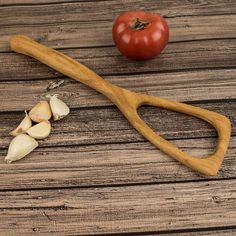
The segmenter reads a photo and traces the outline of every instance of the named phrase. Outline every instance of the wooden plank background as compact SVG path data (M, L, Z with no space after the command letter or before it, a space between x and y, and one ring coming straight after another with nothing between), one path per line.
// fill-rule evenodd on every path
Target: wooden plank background
M236 2L232 0L203 1L143 0L102 1L42 0L38 1L26 0L0 0L0 188L0 223L1 235L30 235L34 234L51 235L125 235L130 234L137 235L236 235L236 230L236 91ZM232 136L228 152L217 177L206 177L190 170L156 149L133 129L114 106L103 96L85 86L70 79L32 59L12 52L9 47L9 38L15 34L25 34L82 62L113 83L131 90L184 102L219 112L229 117L232 123ZM111 30L113 20L121 11L138 9L162 13L170 25L170 42L162 54L155 59L145 62L130 61L119 54L112 41ZM52 123L53 131L50 137L40 142L40 147L26 158L9 166L3 162L11 138L8 134L24 116L23 110L29 110L37 101L45 99L50 94L58 94L71 108L71 114L62 121ZM157 108L145 107L139 110L140 115L160 134L190 154L200 157L208 155L214 151L217 133L209 124L195 118ZM52 83L62 82L59 87L52 88Z

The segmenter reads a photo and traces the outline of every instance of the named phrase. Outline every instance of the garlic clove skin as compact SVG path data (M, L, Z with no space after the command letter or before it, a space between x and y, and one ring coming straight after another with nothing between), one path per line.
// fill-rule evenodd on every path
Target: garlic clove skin
M8 149L8 153L6 157L5 156L5 161L8 163L10 163L21 159L31 152L38 146L38 142L36 140L29 136L25 134L20 134L16 136L11 142Z
M43 121L35 125L26 131L28 135L29 134L32 137L36 139L43 139L49 136L49 135L51 131L51 125L49 121Z
M25 133L26 129L27 131L31 126L32 128L32 122L29 116L25 110L25 117L18 126L18 127L9 133L11 134L9 135L16 136L22 133Z
M38 103L30 110L29 115L29 116L34 122L39 123L45 120L49 120L51 118L52 114L50 107L47 101L41 101Z
M54 96L51 96L50 101L50 105L53 115L54 121L59 120L63 118L69 114L70 112L70 110L68 106L61 100L56 97L56 95L52 95Z

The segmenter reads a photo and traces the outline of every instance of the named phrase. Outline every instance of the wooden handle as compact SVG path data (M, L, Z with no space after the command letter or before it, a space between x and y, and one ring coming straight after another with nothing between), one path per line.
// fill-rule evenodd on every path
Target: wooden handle
M29 56L34 58L67 76L81 82L103 94L113 101L116 98L114 98L116 90L120 88L110 83L88 68L77 61L53 49L47 47L35 41L30 38L23 35L16 35L10 38L10 46L13 51Z
M10 43L12 50L35 58L36 59L62 73L89 86L105 95L117 106L129 121L136 129L138 131L152 143L170 156L187 166L206 175L216 175L219 169L227 150L231 133L231 125L229 119L224 116L217 113L189 105L165 99L132 92L114 85L106 81L94 72L83 65L82 64L59 52L42 45L24 36L19 35L11 38ZM215 153L204 159L193 157L185 153L176 146L158 135L140 118L137 112L138 107L144 104L147 104L160 107L194 116L195 116L208 122L216 128L219 137L215 152Z

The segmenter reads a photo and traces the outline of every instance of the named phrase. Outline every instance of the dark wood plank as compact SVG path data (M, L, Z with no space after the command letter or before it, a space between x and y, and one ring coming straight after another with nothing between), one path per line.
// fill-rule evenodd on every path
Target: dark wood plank
M9 42L11 36L17 34L24 34L36 39L42 43L54 48L68 48L85 47L104 46L113 45L112 34L111 32L113 21L98 21L95 28L93 20L92 22L87 22L57 23L42 25L37 24L32 26L26 25L10 25L2 26L0 32L0 51L10 51ZM195 40L227 38L236 38L236 15L219 15L217 16L203 16L191 17L193 16L171 18L167 19L170 29L170 37L169 42L174 42L191 40Z
M87 65L116 84L141 92L189 102L227 115L232 121L234 136L236 132L235 71L236 66L235 39L236 5L235 1L175 1L171 0L151 1L83 1L25 0L19 1L11 0L6 3L0 2L0 51L5 52L0 54L0 118L1 122L0 137L0 227L2 235L31 235L36 232L43 234L72 235L126 233L143 233L186 235L234 235L236 224L236 175L236 160L235 156L236 138L232 137L228 152L218 175L212 178L201 176L168 157L143 139L125 120L119 112L104 98L81 84L63 77L58 73L29 58L9 52L8 40L11 34L24 33L49 46L57 48ZM171 37L168 47L161 56L146 63L128 61L118 53L113 45L110 29L116 15L126 9L132 9L134 5L139 9L160 12L166 16L171 28ZM49 93L58 93L73 108L70 116L59 122L53 122L54 129L50 138L40 142L40 147L26 158L16 163L7 166L3 161L10 139L8 132L19 123L23 113L10 111L17 111L28 109L37 101L44 98ZM176 144L183 150L195 156L206 156L214 151L216 133L212 127L196 119L154 108L141 108L140 113L148 123L162 135ZM53 79L66 80L58 89L46 90ZM227 99L221 102L211 101L206 103L196 100ZM44 188L60 188L48 190Z
M161 235L168 235L187 236L235 236L236 232L236 229L227 229L229 230L220 229L211 231L210 229L206 229L206 231L197 229L196 232L180 232L168 233L162 233ZM161 234L156 233L158 234L146 234L144 235L152 236L156 235L160 235Z
M43 141L39 141L41 146L75 145L95 144L100 143L135 142L144 140L128 122L118 110L118 109L114 107L109 108L93 109L77 109L72 111L69 116L62 120L57 122L52 122L53 130L50 136ZM168 139L191 138L196 138L216 136L215 130L207 123L199 119L185 115L154 107L144 108L140 108L140 114L147 123L161 135ZM16 127L24 116L24 112L23 111L19 113L4 113L0 114L1 126L1 132L0 136L1 140L0 144L0 148L6 148L12 138L7 134ZM235 134L236 110L236 101L222 103L196 104L194 105L218 112L231 118L233 128L232 133Z
M7 165L3 163L3 159L6 154L6 150L1 151L2 160L0 176L5 176L0 181L1 188L14 188L18 186L21 188L84 185L93 185L129 183L155 182L183 180L190 180L202 178L195 173L184 167L157 150L150 143L97 145L95 144L118 142L130 142L143 141L143 138L133 129L128 124L122 116L115 110L106 108L106 109L81 110L75 111L63 121L53 124L54 130L51 135L50 138L40 143L40 147L51 145L56 146L60 145L91 144L95 145L74 147L55 147L47 149L39 149L31 154L31 158L27 158L13 165ZM141 112L149 124L152 119L153 126L163 135L168 138L195 138L216 135L213 129L208 125L195 119L188 118L168 112L149 108ZM215 146L215 139L193 140L184 140L180 141L173 141L184 150L196 156L204 156L213 152L212 148ZM233 177L235 173L235 138L232 138L229 151L227 155L222 169L217 178ZM235 102L230 103L203 105L202 106L226 114L231 117L233 128L233 134L235 134ZM1 144L6 147L11 139L7 134L14 123L16 123L16 116L2 114L3 125ZM106 162L108 170L105 171L106 166L104 166ZM168 122L165 121L168 116Z
M67 49L61 51L78 60L97 72L99 75L123 74L128 73L161 72L181 70L190 70L206 68L227 68L236 67L236 49L235 47L236 39L229 39L227 40L215 40L183 42L169 44L165 51L157 58L145 62L133 61L127 59L119 53L115 47L95 48ZM52 69L33 59L16 53L2 53L0 56L0 63L2 64L0 72L0 80L27 80L53 78L60 76L60 74Z
M61 3L65 3L69 2L68 3L74 2L85 1L83 0L39 0L35 1L31 0L0 0L0 7L3 6L9 6L14 5L15 7L15 5L19 6L24 5L31 5L48 4L54 4ZM98 1L100 0L96 0L94 1Z
M24 6L18 6L0 7L0 17L5 20L0 22L0 26L12 24L22 25L29 24L43 24L50 23L82 21L84 22L93 21L113 21L116 16L121 12L132 9L134 9L145 10L153 12L159 12L163 15L169 17L184 16L209 15L232 14L236 13L236 3L232 0L226 0L210 1L202 3L202 2L195 1L167 0L162 0L157 3L155 0L148 1L138 0L132 0L123 2L114 0L112 1L86 1L80 2L44 5Z
M201 228L231 226L236 224L236 180L227 180L223 181L201 182L190 183L153 185L104 188L72 189L30 191L0 192L0 208L2 212L0 224L1 232L4 235L14 234L31 235L36 231L41 234L72 235L76 235L131 232L155 232L176 230L180 231Z
M44 148L38 148L27 157L19 161L12 164L6 164L3 160L7 150L0 150L0 190L21 189L44 188L60 187L116 185L127 184L152 183L157 183L204 180L211 179L215 179L236 178L236 155L235 151L236 145L236 137L232 137L228 151L218 175L214 177L210 177L202 176L179 163L161 152L148 142L99 145L79 146ZM172 141L183 150L194 156L204 156L208 155L214 151L215 139L186 139Z
M139 75L109 76L105 76L105 79L115 84L134 91L144 93L149 95L158 96L174 100L191 102L192 101L207 100L232 99L236 99L236 83L235 79L236 69L224 69L220 70L203 70L166 73L145 74ZM26 109L29 109L40 100L45 100L49 94L58 94L61 99L65 101L71 108L92 107L111 105L111 102L99 93L80 83L67 78L58 79L25 81L13 81L0 83L0 97L1 111L22 111ZM53 88L52 86L57 84L61 86Z

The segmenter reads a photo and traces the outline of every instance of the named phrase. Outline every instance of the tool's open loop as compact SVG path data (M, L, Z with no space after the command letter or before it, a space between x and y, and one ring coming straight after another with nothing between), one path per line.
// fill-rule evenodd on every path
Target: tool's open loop
M203 174L208 175L216 175L219 169L227 150L228 144L230 139L231 131L231 125L229 119L224 116L214 112L204 109L185 104L156 97L152 96L148 96L141 94L137 94L133 93L133 95L129 94L130 100L132 96L138 96L135 101L139 100L136 104L136 114L134 115L130 112L126 114L127 118L138 131L152 143L161 150L170 156L174 158L182 163L187 166ZM146 124L140 117L137 112L138 107L142 105L149 105L167 109L175 111L197 117L206 121L213 125L217 131L218 135L218 141L215 152L211 155L205 158L201 158L193 157L189 155L181 150L175 145L161 137ZM130 114L133 117L129 118ZM123 113L127 113L124 110Z

